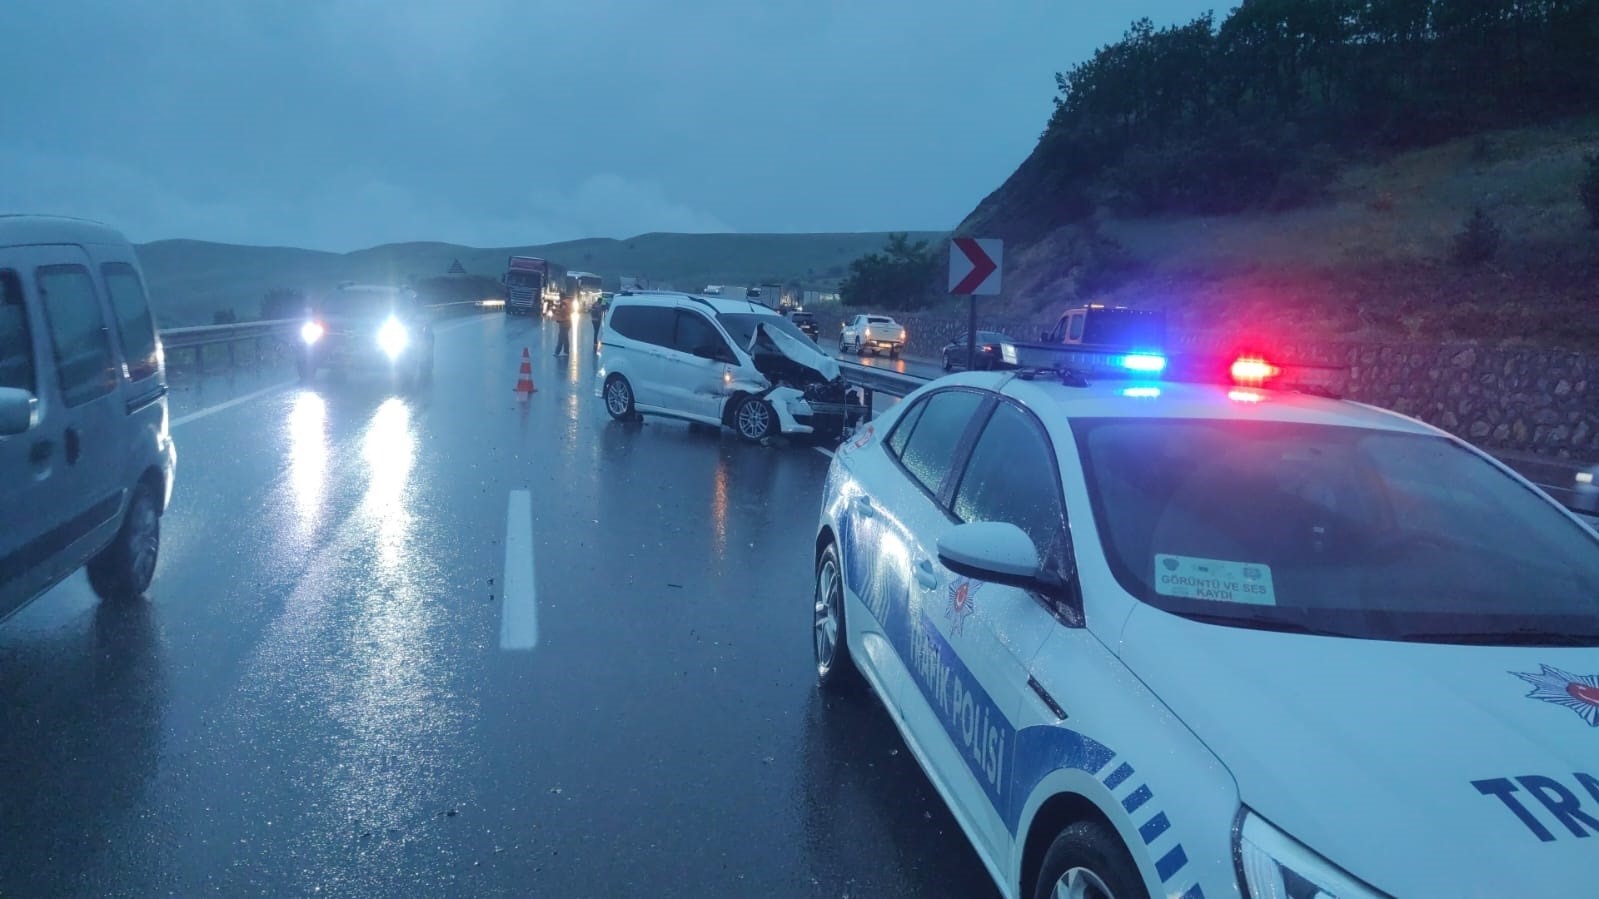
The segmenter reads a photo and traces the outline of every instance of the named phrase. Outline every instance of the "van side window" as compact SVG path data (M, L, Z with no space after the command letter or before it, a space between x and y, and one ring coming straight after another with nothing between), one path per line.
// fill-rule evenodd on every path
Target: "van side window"
M692 354L698 349L706 349L715 354L732 357L732 352L721 335L705 316L697 312L685 309L678 309L674 348L684 353Z
M130 264L119 262L103 264L102 270L122 344L130 379L136 381L155 375L158 367L158 357L155 330L145 291L138 274Z
M15 271L3 270L0 274L0 386L36 392L35 370L28 317L21 280Z
M615 309L611 316L611 327L618 333L631 339L664 347L672 347L674 338L676 310L668 307L628 305Z
M45 265L36 269L35 277L50 331L60 387L67 406L76 406L110 393L116 386L117 374L101 308L89 271L81 265Z
M1080 341L1083 337L1086 315L1077 314L1070 316L1069 323L1068 340L1073 341Z

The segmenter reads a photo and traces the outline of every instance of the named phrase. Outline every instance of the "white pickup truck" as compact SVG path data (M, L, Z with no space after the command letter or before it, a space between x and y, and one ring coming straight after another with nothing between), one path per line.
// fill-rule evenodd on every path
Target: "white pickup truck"
M840 337L840 352L852 351L859 355L887 352L893 358L897 358L905 345L907 337L904 327L890 317L882 315L859 315L844 325Z

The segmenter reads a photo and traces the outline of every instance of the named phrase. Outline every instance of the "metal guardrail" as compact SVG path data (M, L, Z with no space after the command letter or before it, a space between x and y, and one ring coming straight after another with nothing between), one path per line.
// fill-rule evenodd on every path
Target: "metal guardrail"
M843 379L861 391L863 404L869 411L872 407L873 394L877 392L896 397L903 397L934 379L843 361L838 362Z
M196 370L204 371L204 349L209 346L226 345L230 366L237 363L236 348L239 344L254 341L254 353L258 362L262 354L263 342L269 339L281 341L285 337L292 335L303 319L294 318L163 329L159 333L165 351L194 350ZM503 300L471 300L427 305L423 307L434 312L435 316L503 308Z

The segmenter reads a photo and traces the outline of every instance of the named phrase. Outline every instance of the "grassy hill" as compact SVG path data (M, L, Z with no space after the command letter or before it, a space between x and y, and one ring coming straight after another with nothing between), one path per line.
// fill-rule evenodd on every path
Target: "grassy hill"
M441 275L458 259L469 274L499 277L510 254L543 256L571 268L597 272L612 286L621 275L641 276L689 290L716 283L736 284L796 280L808 284L835 284L851 260L882 246L886 233L797 234L681 234L653 233L626 239L587 239L539 246L476 248L439 243L391 244L344 254L280 247L241 246L190 240L167 240L142 245L138 249L162 323L171 326L209 323L215 310L231 309L242 318L256 317L264 294L274 288L323 289L343 280L396 283ZM942 234L920 233L917 238L940 239Z
M1590 228L1576 193L1585 154L1599 152L1599 117L1582 117L1540 127L1494 131L1343 168L1322 201L1286 212L1121 217L1100 212L1090 223L1038 229L1016 215L1040 202L1029 182L1016 178L987 198L959 229L962 233L1002 233L1007 237L1005 295L990 308L996 317L1046 317L1067 303L1091 300L1168 309L1178 324L1192 330L1246 330L1319 336L1502 339L1599 346L1599 231ZM1473 267L1450 261L1452 244L1473 208L1481 208L1502 228L1503 240L1493 260ZM1088 288L1075 261L1085 258L1112 272Z

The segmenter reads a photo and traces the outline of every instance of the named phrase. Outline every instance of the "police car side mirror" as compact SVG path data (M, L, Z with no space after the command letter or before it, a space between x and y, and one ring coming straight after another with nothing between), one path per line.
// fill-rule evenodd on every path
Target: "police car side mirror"
M17 435L27 432L33 425L37 407L37 400L31 392L16 388L0 388L0 437Z
M937 547L940 561L944 566L957 574L983 581L1036 590L1042 585L1040 561L1036 547L1030 537L1014 524L1002 522L978 522L959 525L953 528L939 539Z

